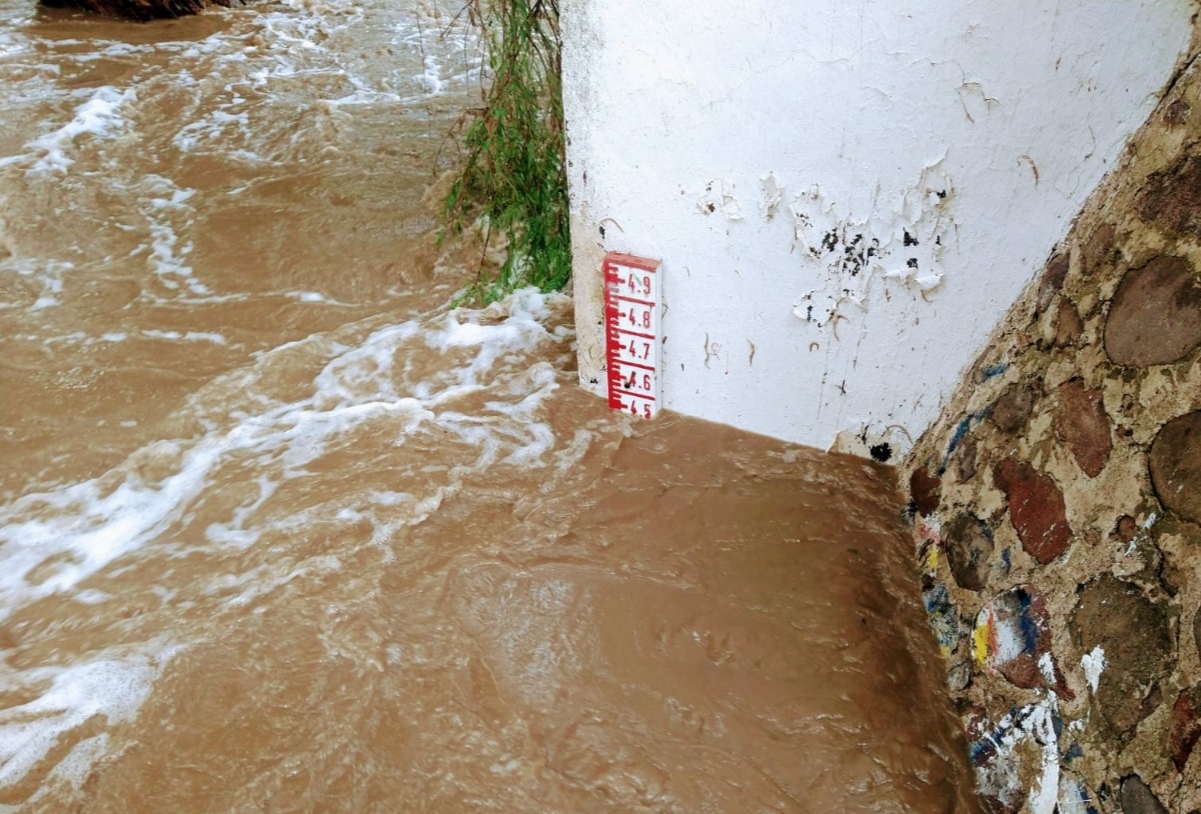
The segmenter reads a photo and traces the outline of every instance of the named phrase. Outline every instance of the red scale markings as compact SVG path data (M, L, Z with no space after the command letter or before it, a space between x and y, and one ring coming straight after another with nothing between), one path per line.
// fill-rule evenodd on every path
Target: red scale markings
M660 289L659 262L626 254L611 253L606 256L604 263L606 330L606 356L608 376L608 395L610 408L651 419L657 414L660 402L659 359L660 344L659 333Z

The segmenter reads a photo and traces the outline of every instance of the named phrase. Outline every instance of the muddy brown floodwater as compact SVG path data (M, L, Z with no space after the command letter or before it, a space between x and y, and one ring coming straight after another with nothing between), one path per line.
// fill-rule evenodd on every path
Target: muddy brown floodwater
M924 625L889 470L678 417L636 423L575 388L569 300L526 290L487 310L450 309L447 301L470 277L464 263L433 252L434 222L421 196L453 156L443 137L478 86L479 48L447 4L337 1L263 4L168 23L132 26L0 0L0 812L172 812L974 812L962 741L947 710L933 642Z

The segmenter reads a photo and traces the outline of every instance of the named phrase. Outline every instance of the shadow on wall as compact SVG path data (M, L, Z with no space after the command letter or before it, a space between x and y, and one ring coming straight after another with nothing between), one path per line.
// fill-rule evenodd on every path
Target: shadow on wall
M981 795L995 812L1201 813L1201 239L1201 23L1187 62L1111 177L1099 189L1042 275L1010 313L936 425L918 442L906 465L926 608L947 661L949 682L966 729Z

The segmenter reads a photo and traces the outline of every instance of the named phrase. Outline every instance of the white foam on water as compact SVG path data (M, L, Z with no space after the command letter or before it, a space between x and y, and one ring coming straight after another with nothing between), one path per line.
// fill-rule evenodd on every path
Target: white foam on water
M13 32L9 31L0 31L0 55L7 58L26 53L32 50L29 42L27 38L17 35Z
M174 474L153 485L142 482L136 470L159 451L152 448L143 449L132 471L118 472L51 492L29 495L0 510L0 562L4 566L0 580L0 619L6 618L17 609L38 598L72 589L119 557L159 537L204 484L204 476L216 462L221 450L211 441L203 441L182 456Z
M48 346L52 346L56 344L78 344L89 343L93 341L87 334L81 331L72 332L72 333L49 337L42 340L42 343ZM40 338L36 335L28 335L19 337L26 341L35 341Z
M0 677L0 686L32 688L33 701L0 713L0 789L11 786L48 758L50 748L78 735L80 743L54 771L76 784L103 749L103 734L84 737L76 730L93 716L104 715L110 724L133 717L169 656L187 645L189 632L171 611L171 603L209 602L215 613L238 612L294 581L316 578L345 567L338 556L289 554L288 543L316 529L370 523L370 541L391 558L400 528L422 522L462 488L463 478L490 466L551 467L560 462L545 454L555 446L544 402L558 387L557 375L542 358L549 346L562 346L571 336L545 326L549 316L568 307L563 295L542 295L531 288L485 310L456 309L375 330L364 338L344 343L318 336L282 347L274 353L303 355L323 347L327 360L302 399L278 402L259 382L285 360L266 353L251 366L213 384L203 401L188 408L206 429L195 437L155 441L98 478L21 498L0 509L0 621L46 596L61 594L100 612L111 595L87 583L101 572L113 578L124 569L119 560L133 552L169 558L184 550L192 557L244 553L270 539L270 552L233 571L223 567L177 594L159 585L166 628L159 641L104 650L91 661L11 671ZM310 465L326 454L358 443L368 459L381 444L404 445L418 439L424 446L451 444L430 471L405 475L405 488L352 493L348 498L326 502L319 487L307 491L309 503L273 509L272 500L289 482L317 477ZM243 499L213 515L212 500L231 482ZM179 537L201 515L206 527L180 548ZM483 392L489 397L476 408L463 410L461 396ZM426 367L414 368L413 361L424 354Z
M6 268L0 269L0 274L14 274L32 281L40 290L32 301L7 301L2 304L7 308L22 308L29 313L37 312L60 305L66 276L76 268L74 263L55 259L45 260L37 258L22 258L6 264Z
M363 11L355 6L337 3L322 3L305 0L285 0L283 5L291 9L291 13L271 13L264 16L264 29L271 34L272 50L288 52L296 49L317 50L322 43L335 33L350 28L363 19Z
M319 292L311 291L287 291L284 295L299 302L312 303L318 303L336 306L349 307L354 307L349 303L341 302Z
M435 95L442 91L445 85L440 73L438 61L433 55L428 54L423 57L423 71L413 77L414 82L428 94Z
M33 698L27 702L0 710L0 792L9 790L46 759L49 752L77 737L79 741L55 767L54 778L79 786L95 760L102 755L106 736L80 732L81 728L97 717L102 717L108 725L132 720L150 692L154 682L175 651L168 646L152 656L133 653L58 666L32 668L21 672L19 682ZM18 811L22 806L5 806L0 811Z
M94 589L86 589L76 593L74 597L76 601L86 604L100 604L107 601L112 598L111 594Z
M111 86L103 86L94 90L86 101L77 107L71 121L54 131L27 143L26 147L37 157L31 168L30 172L65 172L75 160L67 154L76 144L76 139L86 135L98 140L110 138L123 132L127 123L119 109L134 97L132 89L123 91ZM1 166L12 158L0 162Z
M114 41L95 40L84 43L76 40L76 45L86 45L90 50L71 53L65 56L75 63L84 64L107 58L126 58L153 50L158 46L151 44L136 44Z
M203 342L221 345L227 345L227 338L217 332L157 330L143 329L140 334L148 338L190 342Z
M56 295L61 293L61 281L54 281L54 285L48 285L45 293L40 297L30 306L28 310L33 311L37 311L62 304Z
M259 530L255 529L249 524L249 520L258 510L276 491L279 484L262 474L256 480L258 492L233 510L233 516L229 521L212 523L205 529L205 535L208 540L220 546L241 549L248 548L259 540Z
M255 299L257 295L244 293L194 295L176 285L171 291L171 296L163 296L151 290L143 290L140 295L140 299L155 304L190 305L209 305L223 303L245 302ZM207 286L203 287L207 290Z
M429 97L461 91L473 84L478 84L485 75L485 55L478 30L467 21L464 15L441 14L430 8L414 10L413 16L395 23L393 42L419 52L421 56L421 71L409 77L421 94Z
M79 331L43 338L36 335L24 335L16 337L27 341L39 341L43 344L49 346L64 344L91 347L101 344L114 344L124 342L137 337L143 337L147 339L183 342L200 342L219 345L227 345L229 340L223 335L215 332L144 329L134 335L121 331L106 332L97 337Z
M546 345L570 341L563 328L547 329L550 297L523 291L507 303L482 311L446 311L349 339L315 337L255 355L253 364L197 393L169 425L196 428L193 435L150 443L98 478L22 497L0 508L0 620L9 620L45 597L77 607L81 618L109 613L121 597L103 582L145 558L161 557L168 573L174 556L221 556L221 562L249 564L185 587L156 586L164 628L161 639L99 648L71 664L0 669L0 690L23 690L28 703L0 713L0 789L9 789L56 759L49 781L79 785L110 746L107 726L134 718L167 661L194 636L179 609L197 605L240 614L280 587L351 567L333 555L303 558L287 546L317 528L369 524L369 544L390 557L404 527L423 522L461 489L464 478L486 466L543 466L555 444L544 403L558 386L556 372L542 360ZM18 23L0 20L0 54L37 53L69 66L154 52L167 67L133 75L131 88L72 89L58 85L59 64L40 65L41 74L4 98L49 103L60 113L12 139L22 154L0 159L10 173L42 173L39 184L76 183L96 152L119 200L134 200L131 217L116 219L112 228L146 232L146 242L134 255L152 271L155 284L142 301L182 304L244 301L261 295L212 293L192 269L196 194L164 175L144 174L118 151L131 147L134 123L147 121L167 88L171 105L198 112L166 135L181 152L220 149L224 156L259 165L269 161L272 133L259 132L291 94L306 100L304 84L335 88L325 102L305 108L319 120L303 138L330 143L320 126L407 102L456 91L479 77L480 53L474 32L425 24L439 14L400 26L354 50L367 15L348 0L287 0L285 9L245 13L236 27L196 42L141 44L28 39ZM400 473L382 488L326 501L318 480L309 504L292 505L310 479L323 477L322 456L416 443L437 445L446 438L447 455L425 471ZM69 354L87 346L144 340L228 344L221 333L143 328L136 323L82 329L41 327L42 316L28 320L32 338ZM11 307L36 312L61 305L72 263L42 258L7 258L0 273L23 276ZM327 361L302 398L278 396L270 386L277 355L318 353ZM431 373L418 373L410 361L444 349L448 361ZM313 291L269 294L330 307L345 305ZM395 65L380 67L379 49L393 34ZM97 734L79 728L98 715L108 719ZM0 814L22 808L0 805Z
M233 140L232 133L239 135L239 141L251 139L249 115L246 111L233 113L218 108L199 119L188 123L173 137L173 144L181 151L188 152L204 146L223 150L224 145ZM237 104L236 100L229 104Z
M337 557L330 555L319 555L295 562L265 564L241 573L224 575L207 581L201 586L202 593L217 601L222 610L243 613L246 607L294 581L323 577L342 570L343 564Z
M149 263L160 284L170 291L202 296L212 293L208 287L194 277L194 271L187 259L194 249L192 240L180 236L189 234L195 220L195 210L188 202L195 194L196 190L180 188L170 178L152 174L144 177L139 184L138 194L139 208L147 223L150 239L149 246L144 244L133 252L139 254L149 249Z
M327 104L336 107L362 105L385 104L398 104L404 101L400 95L393 92L377 90L366 86L356 77L348 77L356 87L353 92L344 96L334 99L325 100Z
M554 371L546 362L520 359L546 341L560 341L540 322L549 315L544 296L531 289L512 295L505 318L488 325L502 310L452 312L425 322L412 321L378 330L357 346L339 352L315 378L313 395L297 402L277 404L258 412L211 422L212 430L195 440L161 441L139 450L121 466L96 479L21 498L0 511L0 620L30 601L74 588L121 556L162 538L204 495L220 467L252 457L259 467L274 471L277 481L308 476L306 466L369 422L385 419L399 444L430 421L480 450L473 467L487 466L497 461L524 466L537 464L555 440L549 426L538 414L545 400L558 386ZM406 378L393 369L415 342L432 349L467 348L471 353L402 391L395 385ZM229 520L209 526L209 540L248 546L255 510L270 495L276 481L259 480L258 496L233 512ZM481 414L467 414L444 406L483 388L494 395Z
M353 92L324 100L334 107L406 104L417 103L450 93L461 92L482 76L483 54L479 46L479 32L454 10L424 4L394 23L391 44L395 46L396 68L381 71L380 60L369 52L357 54L346 45L357 40L356 32L373 24L357 6L289 0L290 12L267 13L261 16L263 53L271 58L248 74L257 88L302 77L320 75L345 77L353 87ZM418 69L416 73L406 67L415 64Z
M123 42L109 41L101 47L97 48L92 54L80 55L82 59L88 57L97 58L101 57L108 58L126 57L149 50L152 46L140 45Z

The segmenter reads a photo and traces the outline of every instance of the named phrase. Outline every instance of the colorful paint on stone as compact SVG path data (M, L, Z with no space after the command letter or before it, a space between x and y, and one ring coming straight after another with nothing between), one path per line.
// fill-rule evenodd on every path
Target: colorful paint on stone
M1030 689L1055 685L1053 664L1048 668L1044 668L1043 661L1050 658L1050 641L1049 620L1045 601L1037 589L1029 586L1019 586L994 598L978 614L973 635L973 652L978 665L985 666L1003 676L1015 686ZM1048 681L1044 672L1051 672L1052 678Z

